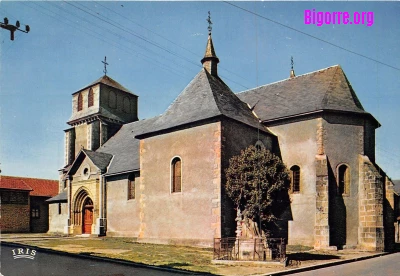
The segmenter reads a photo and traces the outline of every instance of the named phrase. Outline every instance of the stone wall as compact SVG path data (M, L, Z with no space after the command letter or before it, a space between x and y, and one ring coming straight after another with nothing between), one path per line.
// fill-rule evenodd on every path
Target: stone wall
M329 248L330 244L329 214L329 186L328 165L328 161L326 155L317 155L315 160L316 174L316 208L314 235L314 249L324 249Z
M359 238L359 247L364 250L375 251L384 251L384 234L383 213L384 191L384 180L372 162L365 156L360 155L360 175L359 204L359 232L358 230Z
M394 195L394 202L395 210L394 215L395 220L394 224L395 228L395 242L398 243L400 242L400 221L400 198L398 194L396 192Z
M84 160L75 173L72 178L71 185L71 208L70 212L71 216L71 221L70 234L82 234L82 226L80 222L82 221L82 206L78 206L77 196L82 192L89 196L93 203L93 217L92 234L94 234L96 228L97 230L96 222L99 217L99 177L98 173L97 168L86 156ZM89 168L89 173L86 177L83 172L85 168Z
M73 115L81 113L85 115L90 114L96 113L98 111L99 105L100 89L100 85L98 84L91 87L93 92L93 106L89 107L88 106L88 98L89 88L87 88L83 90L78 93L74 93L72 97L72 113ZM83 102L82 107L83 107L81 111L78 111L78 97L81 93Z
M98 149L101 145L100 143L101 139L101 136L100 121L95 121L91 123L90 122L89 126L91 129L90 146L89 150L93 150L94 151Z
M214 122L147 138L140 140L140 185L138 199L141 208L139 216L140 222L139 241L158 243L176 243L194 245L212 246L214 238L221 236L221 181L221 122ZM182 170L182 192L171 192L171 162L176 157L181 158Z
M390 251L394 250L395 246L395 224L396 220L395 215L395 200L394 185L392 181L385 175L385 188L384 211L384 216L385 238L385 250Z
M308 120L288 122L285 124L271 126L269 129L278 136L279 147L283 161L289 170L294 165L300 166L300 192L292 193L290 195L292 201L291 203L292 221L289 221L288 243L294 245L299 244L309 246L314 246L314 237L316 214L316 184L315 157L318 150L317 135L319 120L316 118Z
M101 83L100 94L100 106L103 110L107 110L109 112L104 112L105 114L108 113L115 114L125 122L132 122L138 120L138 97L130 93L124 92L114 88L108 86Z
M240 154L242 150L251 145L256 145L257 141L261 141L264 146L269 150L272 151L273 139L277 138L272 135L232 120L226 119L222 121L222 186L221 188L222 208L221 212L222 216L222 237L235 237L236 225L235 221L236 215L235 207L232 202L225 193L225 188L224 186L226 182L225 171L229 166L229 159L234 156Z
M64 233L64 227L67 226L68 214L68 204L65 202L55 202L50 204L49 205L49 233ZM59 212L59 204L61 208L61 215Z
M131 199L128 199L128 174L121 175L107 178L106 191L107 234L107 236L130 237L137 237L139 234L140 223L139 210L140 206L139 202L140 198L139 193L140 182L139 171L135 175L135 198Z
M75 158L75 130L74 128L70 128L72 129L65 130L65 164L63 165L67 165L72 164Z
M369 120L366 120L364 124L364 154L369 157L369 159L373 162L375 162L375 130L376 126Z
M87 127L89 126L85 123L84 123L77 126L75 126L75 143L74 147L75 151L74 156L75 158L76 156L82 148L88 149L88 132L90 128Z
M359 209L359 185L363 178L360 178L359 169L359 161L358 156L364 153L364 121L358 118L354 118L349 116L338 115L328 115L324 116L324 143L325 153L329 161L330 180L330 229L331 235L330 239L333 246L352 248L356 247L358 243L359 212L355 211ZM339 166L346 165L350 176L348 192L341 194L338 189L339 185Z

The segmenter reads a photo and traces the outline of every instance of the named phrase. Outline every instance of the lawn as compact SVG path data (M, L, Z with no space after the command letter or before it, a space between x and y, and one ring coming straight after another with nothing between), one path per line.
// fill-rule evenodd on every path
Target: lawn
M135 239L129 238L114 238L104 237L102 238L58 238L18 241L21 243L28 245L79 254L97 256L129 261L137 263L197 272L202 272L220 275L251 275L275 272L294 268L300 266L306 266L363 256L372 253L350 252L344 252L331 251L325 252L310 250L312 248L300 246L288 246L288 256L291 261L291 267L283 267L281 263L271 264L255 265L250 263L245 265L222 265L210 264L213 257L213 250L210 248L201 248L184 246L138 243Z

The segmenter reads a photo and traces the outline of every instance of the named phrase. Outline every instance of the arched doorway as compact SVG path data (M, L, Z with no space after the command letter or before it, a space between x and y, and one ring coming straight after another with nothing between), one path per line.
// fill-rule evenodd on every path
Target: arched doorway
M80 188L76 193L72 205L71 223L73 227L73 234L79 235L80 234L91 234L92 226L94 222L94 206L93 201L89 194L87 190L83 188Z
M82 233L85 234L91 234L91 232L93 221L93 204L92 200L88 197L87 197L84 202L82 209Z

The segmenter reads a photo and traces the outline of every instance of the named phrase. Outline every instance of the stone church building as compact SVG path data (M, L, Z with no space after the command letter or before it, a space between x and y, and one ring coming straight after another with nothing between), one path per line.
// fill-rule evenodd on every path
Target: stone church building
M106 75L89 85L72 94L72 115L68 122L69 127L65 132L65 166L60 171L59 194L48 201L50 213L50 232L61 232L73 235L88 234L127 237L136 237L139 241L157 243L172 243L211 246L214 238L235 236L236 225L235 221L236 211L224 191L225 173L230 158L248 146L257 144L280 156L290 171L292 178L287 236L289 244L305 245L323 249L332 248L354 248L377 251L390 249L394 241L394 199L393 184L375 162L375 129L381 125L372 115L364 110L342 69L339 65L298 76L292 71L288 79L234 94L218 75L218 58L214 49L210 32L200 71L162 115L138 121L138 96Z

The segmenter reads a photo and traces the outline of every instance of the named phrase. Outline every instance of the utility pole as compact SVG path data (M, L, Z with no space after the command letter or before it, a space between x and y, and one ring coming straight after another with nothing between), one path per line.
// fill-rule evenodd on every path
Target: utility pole
M17 20L15 25L13 25L9 24L9 22L8 18L4 18L4 23L2 22L0 22L0 27L2 28L10 31L10 38L13 42L14 38L14 32L17 30L22 32L27 33L31 30L30 29L29 25L25 25L25 30L20 29L20 22Z

